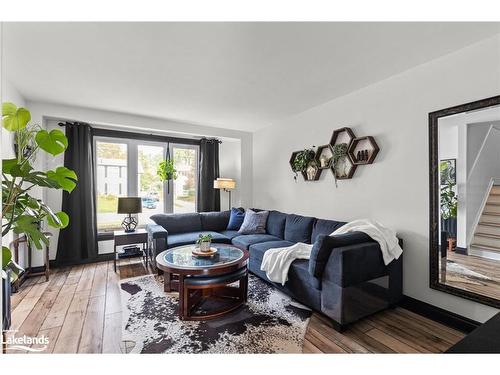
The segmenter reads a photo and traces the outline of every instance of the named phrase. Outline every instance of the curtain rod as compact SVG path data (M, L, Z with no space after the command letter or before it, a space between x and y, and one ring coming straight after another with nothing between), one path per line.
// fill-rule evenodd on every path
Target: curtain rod
M76 121L72 123L73 122L59 122L58 125L63 127L64 126L79 124L91 126L94 132L94 135L98 136L122 138L130 138L146 140L154 140L173 143L177 143L192 144L199 145L202 140L215 141L220 144L224 142L217 138L209 138L205 137L198 139L187 138L167 136L149 133L140 133L118 130L107 129L92 127L90 124Z

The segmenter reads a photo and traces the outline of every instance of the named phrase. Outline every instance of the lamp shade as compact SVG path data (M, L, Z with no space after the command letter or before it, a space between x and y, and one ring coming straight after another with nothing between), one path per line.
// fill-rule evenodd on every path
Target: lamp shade
M142 201L140 197L122 197L118 198L118 211L116 211L120 214L130 214L141 213L142 211Z
M214 180L214 188L217 189L224 189L228 190L235 189L236 185L236 184L235 180L228 178L216 178L218 179Z

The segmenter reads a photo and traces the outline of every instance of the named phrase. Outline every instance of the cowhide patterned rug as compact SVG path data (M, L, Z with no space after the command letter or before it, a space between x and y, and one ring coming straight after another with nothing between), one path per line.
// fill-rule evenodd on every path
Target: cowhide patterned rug
M181 321L177 316L178 298L177 293L164 293L161 279L152 275L121 281L123 314L123 323L122 338L126 352L139 353L301 353L304 338L311 313L309 309L299 304L267 283L252 275L249 279L248 304L222 317L204 322L194 321Z

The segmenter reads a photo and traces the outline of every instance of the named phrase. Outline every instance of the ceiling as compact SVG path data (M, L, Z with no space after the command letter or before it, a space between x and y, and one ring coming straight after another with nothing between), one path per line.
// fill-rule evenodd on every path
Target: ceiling
M453 51L500 32L499 23L207 23L6 23L4 27L4 74L26 99L80 106L183 121L238 130L253 131Z

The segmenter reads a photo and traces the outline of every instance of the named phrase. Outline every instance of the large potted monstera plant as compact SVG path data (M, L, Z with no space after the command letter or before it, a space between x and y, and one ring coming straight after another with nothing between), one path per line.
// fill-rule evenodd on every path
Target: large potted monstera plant
M59 229L65 228L69 223L69 218L67 214L61 211L55 212L32 192L38 187L63 190L70 192L76 187L77 179L75 172L63 166L54 169L45 171L34 169L35 161L40 152L45 152L53 156L63 153L68 145L68 140L62 131L55 129L49 132L36 125L30 124L32 114L25 108L18 108L14 103L2 103L2 125L5 130L14 133L14 142L15 158L2 159L2 238L11 231L19 235L25 235L32 248L42 249L43 245L48 245L49 241L42 228L42 223L46 221L49 226ZM22 270L14 261L10 248L2 245L2 280L6 283L14 281ZM10 315L10 311L4 311L4 315Z

